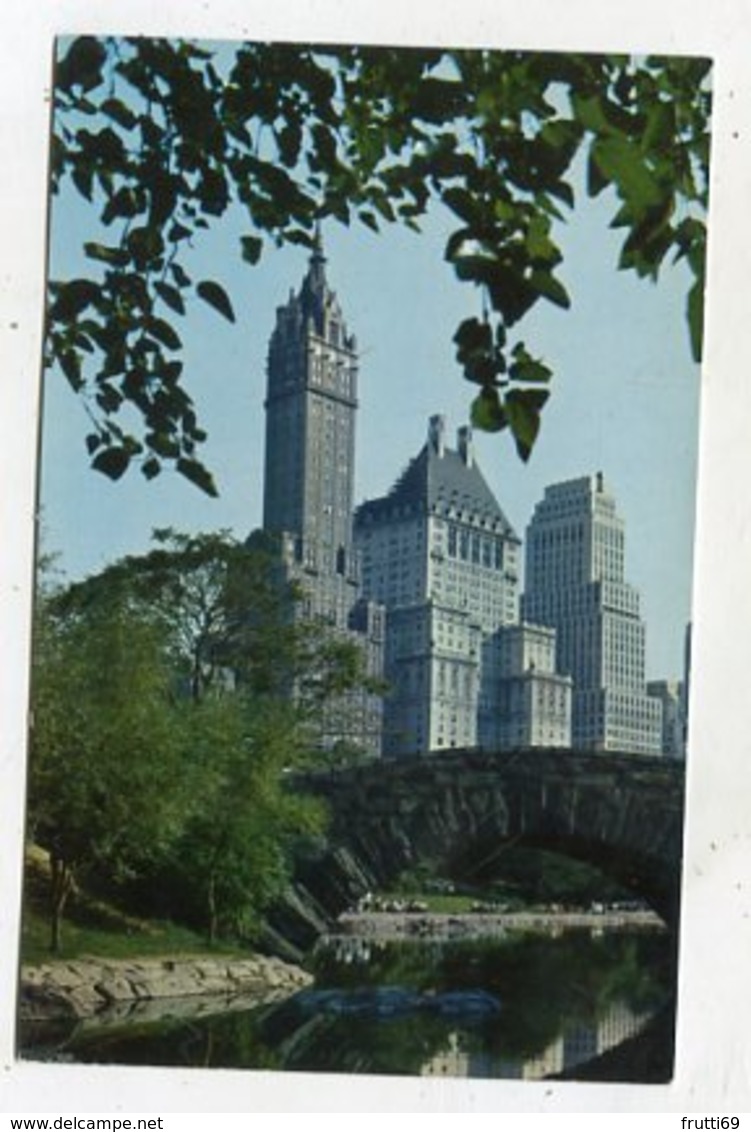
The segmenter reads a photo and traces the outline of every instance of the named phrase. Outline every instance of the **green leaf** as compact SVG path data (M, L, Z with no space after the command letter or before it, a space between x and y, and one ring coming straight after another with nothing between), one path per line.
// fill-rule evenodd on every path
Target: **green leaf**
M141 467L142 474L149 480L155 478L161 471L161 465L159 460L155 457L151 457L144 461Z
M491 432L501 431L509 423L503 406L501 404L497 390L490 388L486 388L473 400L470 411L470 420L472 425L482 431Z
M86 91L93 89L102 83L102 68L106 59L106 51L104 45L93 36L84 36L74 39L65 56L58 62L56 70L56 85L65 90L77 85Z
M193 234L192 230L188 228L176 221L174 224L172 224L167 235L167 239L172 243L176 243L182 240L190 238Z
M122 404L124 399L122 394L112 386L106 383L101 383L96 394L96 401L99 406L105 413L110 414L116 412Z
M99 453L92 462L92 467L101 472L113 480L118 480L125 472L130 464L131 456L130 450L124 447L110 447Z
M550 237L550 223L546 215L539 213L530 220L525 240L527 251L531 260L548 265L559 263L562 257L557 245Z
M571 98L572 107L576 121L580 126L597 134L602 133L607 133L611 128L602 106L601 96L595 94L587 96L573 91Z
M374 213L368 210L362 210L359 214L360 220L373 231L377 233L381 231L380 230L377 218Z
M164 242L160 232L151 225L144 225L131 230L126 239L126 245L132 256L137 270L144 272L152 269L160 264L164 248Z
M673 137L676 123L674 104L667 102L658 102L649 111L646 124L641 143L642 150L646 153L653 149L660 151L668 151L673 143Z
M704 299L703 281L698 278L689 291L687 302L687 317L688 321L692 356L695 362L699 363L702 357L703 343Z
M66 350L60 353L59 358L60 365L67 379L73 390L77 392L83 387L84 383L81 372L81 362L80 355L74 350Z
M178 289L162 281L155 281L154 288L157 293L168 306L177 313L181 315L185 314L185 306L181 295Z
M111 118L124 128L129 129L133 128L137 123L137 117L120 99L108 98L101 104L101 112Z
M465 379L487 387L491 386L497 375L505 370L505 362L500 348L494 350L492 329L489 323L475 318L463 320L454 336L454 341L457 345L457 360L463 366Z
M564 202L569 208L573 209L575 204L575 197L573 188L566 182L561 180L547 186L547 193Z
M214 281L204 280L197 284L196 293L207 303L213 307L227 319L231 322L235 322L235 315L229 298L222 286Z
M263 246L263 242L261 238L250 236L241 236L242 258L247 262L254 265L258 262L261 256Z
M176 464L177 471L211 497L217 497L218 493L213 478L206 468L198 461L179 457Z
M126 266L130 258L127 252L120 248L108 246L98 243L88 242L84 244L84 251L87 257L99 261L107 263L114 266Z
M548 382L552 375L550 368L541 361L530 356L522 343L517 343L513 350L514 361L509 367L509 376L513 381L532 383Z
M519 455L524 461L528 460L537 437L540 425L540 411L550 395L548 390L517 390L508 392L504 403L504 407Z
M94 169L89 165L84 165L78 164L74 166L71 174L74 183L80 194L90 201L92 200L93 180Z
M170 324L162 319L152 317L145 319L145 325L149 333L154 336L157 340L170 349L176 350L181 348L182 342L178 334Z
M389 222L393 222L396 218L394 210L387 194L376 187L370 194L372 203L381 216Z
M102 212L102 222L108 226L115 218L131 218L143 211L143 201L132 187L125 186L119 189L110 197Z
M470 226L482 224L483 212L481 204L476 195L468 190L457 187L450 187L443 192L442 200L458 217Z
M221 169L208 168L203 171L203 177L198 188L198 193L203 211L216 216L221 215L227 206L229 199L226 177Z
M173 459L177 457L179 453L179 446L172 436L165 432L149 432L145 438L147 446L154 452L163 457L169 459Z
M605 175L600 165L596 159L592 148L590 148L587 159L587 192L590 197L597 197L610 183L610 178Z
M59 285L55 298L50 311L50 317L54 320L66 321L75 319L87 306L96 302L102 293L99 286L91 280L77 279Z
M492 336L491 329L488 323L473 317L462 321L454 335L453 340L461 350L471 351L476 350L489 350L492 345Z
M549 272L535 270L531 273L528 283L536 292L561 308L568 309L571 305L571 300L564 286Z
M598 167L603 177L614 182L622 199L627 200L635 209L640 210L659 205L664 194L656 180L645 166L639 147L623 136L596 140L592 145L591 157Z
M175 280L179 287L186 287L190 285L192 281L190 276L185 271L179 263L170 263L170 270Z

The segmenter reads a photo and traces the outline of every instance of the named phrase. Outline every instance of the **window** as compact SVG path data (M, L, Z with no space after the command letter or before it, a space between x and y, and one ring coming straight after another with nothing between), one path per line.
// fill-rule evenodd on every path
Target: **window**
M460 555L461 559L466 561L469 556L469 533L465 530L460 530Z

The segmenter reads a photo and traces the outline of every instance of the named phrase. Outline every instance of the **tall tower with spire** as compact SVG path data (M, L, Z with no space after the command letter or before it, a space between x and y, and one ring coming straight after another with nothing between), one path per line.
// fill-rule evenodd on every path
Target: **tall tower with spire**
M268 352L264 500L264 529L294 536L296 557L309 575L311 612L333 618L338 627L346 624L350 608L357 598L357 571L352 548L352 529L358 365L356 339L348 332L337 297L328 285L320 236L318 232L307 273L298 292L291 291L287 304L279 308Z
M321 236L318 228L308 268L298 292L291 290L286 304L277 308L276 323L270 339L267 364L266 431L263 527L281 538L287 570L300 584L303 593L302 614L320 620L365 648L370 674L379 677L382 664L383 610L361 598L359 561L353 546L353 519L358 362L356 338L347 328L337 296L328 284ZM366 697L358 710L366 720L354 728L368 731L368 747L379 746L371 737L380 724L379 709L374 696Z

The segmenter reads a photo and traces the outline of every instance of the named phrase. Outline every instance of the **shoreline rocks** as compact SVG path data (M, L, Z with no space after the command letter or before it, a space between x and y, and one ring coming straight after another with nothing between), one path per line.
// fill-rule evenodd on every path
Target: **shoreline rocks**
M38 1021L56 1018L79 1019L101 1014L121 1004L205 997L262 995L267 997L283 997L309 986L313 977L300 968L273 957L254 954L246 958L188 957L111 960L84 957L73 960L53 960L37 966L22 965L19 1000L19 1014L22 1021Z
M336 924L342 935L354 935L370 939L397 940L408 938L451 939L473 939L502 936L512 932L538 932L553 934L574 930L607 931L630 930L666 931L665 924L656 913L647 910L637 912L571 913L508 912L504 913L476 913L353 912L343 914Z

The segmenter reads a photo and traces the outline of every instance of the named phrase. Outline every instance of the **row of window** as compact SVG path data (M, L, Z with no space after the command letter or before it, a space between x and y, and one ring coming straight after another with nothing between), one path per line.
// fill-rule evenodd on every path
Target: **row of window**
M502 570L504 566L504 542L501 538L483 534L451 523L448 525L447 542L447 550L449 557L480 565L488 569Z

